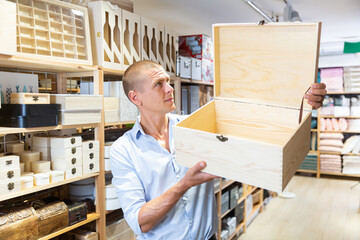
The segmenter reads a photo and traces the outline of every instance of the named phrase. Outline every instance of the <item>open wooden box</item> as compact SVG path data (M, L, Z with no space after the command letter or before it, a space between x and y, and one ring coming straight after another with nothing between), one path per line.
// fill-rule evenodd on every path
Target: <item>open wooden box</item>
M301 122L299 125L300 107L304 94L316 78L317 72L318 54L321 23L270 23L265 25L247 24L217 24L213 26L215 88L215 99L192 114L174 127L176 158L179 164L190 167L202 160L207 161L207 166L203 171L216 175L263 188L280 192L284 189L309 151L310 145L311 106L304 101L304 109Z

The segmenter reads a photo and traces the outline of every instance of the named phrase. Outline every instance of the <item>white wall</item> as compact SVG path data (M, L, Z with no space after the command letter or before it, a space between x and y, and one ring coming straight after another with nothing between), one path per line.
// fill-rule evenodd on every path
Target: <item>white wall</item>
M183 34L204 33L211 36L211 24L216 23L241 22L257 22L263 18L252 9L242 0L134 0L134 12L153 19L160 23L167 24L176 29L178 33ZM360 0L288 0L299 13L304 22L322 21L322 41L328 41L337 38L358 36L356 37L360 38ZM253 2L257 5L269 15L279 15L281 21L285 3L281 0L254 0Z

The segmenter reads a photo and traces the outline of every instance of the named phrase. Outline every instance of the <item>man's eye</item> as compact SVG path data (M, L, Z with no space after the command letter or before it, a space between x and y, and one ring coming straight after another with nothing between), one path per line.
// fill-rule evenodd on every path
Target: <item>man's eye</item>
M161 82L157 82L159 83L156 83L155 87L161 86Z

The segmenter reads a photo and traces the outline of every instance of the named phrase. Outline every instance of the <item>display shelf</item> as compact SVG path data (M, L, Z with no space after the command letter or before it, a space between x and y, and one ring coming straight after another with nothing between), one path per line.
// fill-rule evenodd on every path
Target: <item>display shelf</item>
M360 119L360 116L341 116L327 115L321 115L321 118L343 118L356 119Z
M341 94L339 95L350 94L359 94L360 96L360 92L328 92L327 95L336 95Z
M20 65L23 70L33 70L49 72L83 72L94 71L98 70L98 67L89 65L70 63L54 61L55 60L44 60L31 57L19 56L14 56L4 55L0 54L1 67L19 68Z
M252 191L249 191L247 195L249 195L256 191L257 188L258 190L258 188L253 186L251 190Z
M117 70L105 68L103 68L103 71L105 75L110 75L119 76L123 76L125 71L126 70Z
M310 150L309 153L317 153L319 151L315 150Z
M181 82L181 83L185 83L196 84L203 85L214 86L214 83L212 82L205 82L198 80L186 79L180 78Z
M70 231L81 226L98 219L100 218L100 214L95 213L91 213L87 215L87 219L76 224L72 225L60 230L50 234L44 237L37 239L40 240L45 240L50 239L65 233Z
M340 152L332 152L320 151L320 154L327 154L334 155L349 156L360 156L360 154L352 154L354 153L343 154Z
M261 202L259 203L254 206L253 207L251 214L250 214L248 218L247 216L247 219L251 219L252 217L258 209L262 206Z
M0 127L0 135L12 134L21 133L35 132L44 131L56 130L65 129L76 128L93 127L97 127L101 124L99 123L90 123L88 124L67 125L62 125L46 127L25 128L14 128Z
M359 178L360 176L360 174L349 174L341 173L325 172L321 172L320 170L320 174L325 175L341 176L351 177L355 177Z
M231 235L230 235L228 239L230 240L234 238L240 231L245 225L245 221L242 221L236 228L235 232Z
M135 121L120 121L118 122L113 122L105 123L105 126L122 125L131 124L133 124L135 123Z
M350 130L346 130L344 131L321 131L321 133L360 133L360 130L356 131Z
M235 182L234 180L231 180L227 182L224 184L222 183L223 179L220 184L221 185L221 189L223 189L229 186Z
M69 179L54 183L46 184L48 185L35 186L31 188L12 193L0 195L0 202L6 200L21 196L22 196L40 191L63 185L73 182L89 178L94 177L99 175L99 173L91 173L93 174L89 174L73 178Z
M315 129L311 129L311 132L317 132L319 130Z
M297 172L302 173L317 173L317 171L315 170L310 170L302 169L298 169Z
M237 205L241 203L241 202L245 200L248 195L243 195L242 197L238 199Z

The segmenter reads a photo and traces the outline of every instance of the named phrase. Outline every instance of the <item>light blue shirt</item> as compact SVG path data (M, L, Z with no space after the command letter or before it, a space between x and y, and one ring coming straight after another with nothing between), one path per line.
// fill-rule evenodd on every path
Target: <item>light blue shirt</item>
M140 124L138 119L132 129L127 132L114 143L111 148L111 166L113 177L112 183L117 187L117 191L120 203L124 213L124 217L128 224L138 237L136 239L149 239L153 240L160 239L175 239L204 240L208 239L217 231L218 221L214 191L213 182L201 184L188 190L161 222L147 233L142 233L141 229L138 222L138 217L140 209L145 203L161 195L183 178L188 168L176 164L173 134L172 127L184 118L178 115L168 114L169 120L169 133L170 153L157 142L152 136L145 134Z

